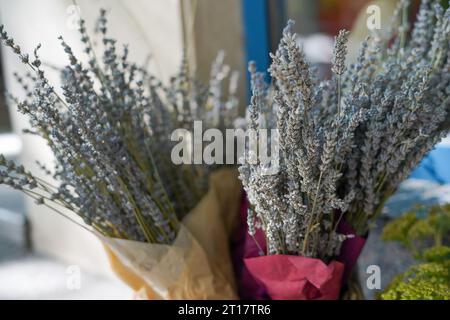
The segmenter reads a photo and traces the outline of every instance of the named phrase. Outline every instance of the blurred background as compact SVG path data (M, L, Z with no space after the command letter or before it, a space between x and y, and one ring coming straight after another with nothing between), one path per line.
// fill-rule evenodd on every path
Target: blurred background
M41 57L53 83L58 83L57 69L66 63L66 58L57 38L61 34L77 53L81 51L76 26L80 14L87 22L88 30L94 30L94 23L101 7L109 12L109 24L112 35L123 43L129 43L132 60L148 64L153 73L166 80L178 69L184 47L187 52L191 68L204 80L208 79L210 64L220 49L226 51L226 63L241 73L239 96L243 110L247 104L249 93L246 65L248 60L255 60L259 70L266 70L270 63L268 53L275 51L283 28L288 19L295 19L299 45L303 46L310 62L318 67L324 77L328 75L334 36L343 28L351 30L349 60L355 57L358 44L369 34L368 19L376 13L380 29L387 28L397 0L368 1L334 0L93 0L79 0L75 2L67 0L0 0L0 21L24 51L31 52L38 43L42 43ZM0 186L0 299L92 299L129 299L133 293L110 273L102 245L91 235L44 208L39 208L16 192ZM450 139L446 139L431 153L387 205L384 216L371 234L359 266L363 280L368 264L378 264L382 271L382 286L386 284L413 259L396 244L380 244L379 233L384 223L418 203L450 202ZM52 157L44 143L37 138L22 135L22 129L27 128L27 121L14 110L7 107L2 94L0 101L0 153L31 168L36 167L35 160L51 165ZM12 75L13 71L24 71L16 57L2 47L0 51L0 91L20 92ZM410 16L414 18L418 0L414 2ZM371 298L377 292L366 290L366 297Z

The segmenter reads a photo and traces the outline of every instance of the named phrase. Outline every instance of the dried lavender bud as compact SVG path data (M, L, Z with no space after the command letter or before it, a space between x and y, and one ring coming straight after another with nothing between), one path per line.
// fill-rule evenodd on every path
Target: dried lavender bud
M335 39L333 54L332 65L332 71L337 75L343 75L345 68L345 59L347 55L348 50L347 49L347 45L349 32L345 30L340 30L338 35Z
M255 215L253 210L252 209L248 209L247 217L248 233L252 236L254 236L256 232L255 227Z

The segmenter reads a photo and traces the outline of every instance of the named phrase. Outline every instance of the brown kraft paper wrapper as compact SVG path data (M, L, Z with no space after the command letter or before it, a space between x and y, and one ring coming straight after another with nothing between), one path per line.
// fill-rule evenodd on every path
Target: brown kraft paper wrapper
M229 239L235 227L240 204L241 186L237 176L237 171L230 169L221 169L211 175L208 192L197 205L185 218L176 239L172 245L154 244L99 236L104 243L113 271L125 282L136 291L136 297L146 299L163 299L167 300L176 299L238 299L236 289L229 247Z

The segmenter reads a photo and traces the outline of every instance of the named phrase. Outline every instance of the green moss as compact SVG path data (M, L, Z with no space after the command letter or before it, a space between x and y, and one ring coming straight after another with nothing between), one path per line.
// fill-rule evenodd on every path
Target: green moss
M450 205L440 206L436 205L429 208L426 217L420 218L420 212L423 208L417 208L386 225L382 234L382 239L386 241L395 241L400 243L407 247L422 263L412 266L405 272L394 278L394 279L380 296L380 299L387 300L450 300L450 247L443 244L449 236L450 232Z
M381 295L381 299L386 300L450 300L450 262L449 260L444 263L425 263L413 266L405 272L397 276Z
M441 262L441 263L450 261L450 247L446 246L435 246L424 250L423 255L424 260L428 262Z
M411 212L408 212L397 219L387 224L384 229L381 236L382 240L387 241L394 241L402 243L404 245L408 246L410 241L408 236L409 232L412 227L418 220L415 213Z

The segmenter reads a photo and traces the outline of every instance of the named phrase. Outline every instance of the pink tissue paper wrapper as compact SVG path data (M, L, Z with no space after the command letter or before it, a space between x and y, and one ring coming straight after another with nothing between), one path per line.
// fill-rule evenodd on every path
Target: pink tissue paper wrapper
M365 243L365 237L356 236L344 242L339 256L327 266L322 260L298 256L284 255L261 256L255 239L265 252L266 247L264 233L258 228L253 239L248 233L247 220L248 201L244 192L242 196L240 215L240 226L232 245L234 267L238 286L238 293L241 299L263 300L270 299L306 299L311 300L338 299L341 287L348 279ZM343 220L338 227L339 232L343 234L354 234L348 225Z
M335 300L339 298L341 289L342 277L344 270L344 265L337 261L332 261L328 265L319 259L290 255L269 255L244 259L244 262L251 275L264 286L270 299L275 300Z

